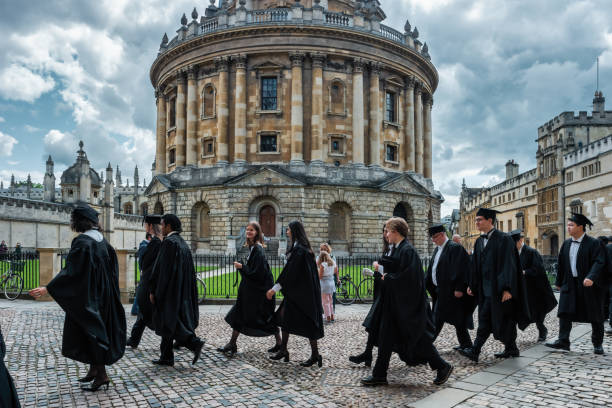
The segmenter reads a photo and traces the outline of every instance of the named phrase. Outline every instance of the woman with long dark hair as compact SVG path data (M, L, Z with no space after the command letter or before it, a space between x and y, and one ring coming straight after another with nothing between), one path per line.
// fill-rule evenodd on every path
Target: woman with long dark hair
M295 334L309 339L311 348L311 358L299 364L305 367L309 367L316 363L320 368L322 364L322 358L318 351L317 340L324 336L322 315L323 311L321 300L321 289L314 255L302 224L298 221L292 221L287 228L287 235L290 240L290 246L287 252L287 263L279 276L275 285L265 294L270 300L278 290L282 290L284 297L283 301L274 315L275 321L282 331L282 340L279 351L270 357L271 359L289 361L289 354L287 348L289 334Z
M71 214L71 229L79 234L72 242L65 266L46 286L31 290L30 295L36 298L48 294L59 304L66 313L63 335L62 356L90 365L87 375L77 381L85 383L94 382L83 390L96 391L102 386L108 387L110 380L105 369L105 365L112 365L123 356L126 344L126 325L125 312L121 303L118 281L118 262L116 254L111 245L103 238L98 221L98 213L86 204L77 206Z
M258 222L250 221L246 228L246 245L250 249L246 264L234 261L234 267L240 272L241 280L238 290L236 302L224 319L233 329L231 338L228 344L216 350L229 354L231 358L237 351L237 339L240 333L248 336L261 337L274 335L276 339L276 344L280 347L281 340L278 328L272 320L275 306L275 299L266 299L264 295L273 284L274 280L264 252L263 232Z

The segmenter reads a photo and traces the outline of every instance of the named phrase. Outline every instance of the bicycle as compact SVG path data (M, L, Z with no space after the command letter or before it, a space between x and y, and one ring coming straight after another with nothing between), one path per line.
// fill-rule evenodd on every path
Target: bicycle
M197 294L198 304L202 303L206 297L206 292L207 290L205 282L199 277L196 277L196 282Z
M5 297L9 300L14 300L21 295L24 285L23 278L14 270L19 269L22 263L14 261L9 261L9 265L11 265L8 270L3 273L0 277L0 280L2 284Z
M347 274L339 278L338 283L336 290L336 298L338 302L344 305L349 305L355 302L358 295L358 288L353 282L349 274Z

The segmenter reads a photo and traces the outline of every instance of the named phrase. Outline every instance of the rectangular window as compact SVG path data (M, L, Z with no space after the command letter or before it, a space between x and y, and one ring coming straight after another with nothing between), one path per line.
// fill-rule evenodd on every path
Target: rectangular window
M386 146L386 160L392 162L397 162L397 146L396 146L388 144Z
M263 134L260 137L260 152L277 152L277 135Z
M176 99L174 98L172 99L171 99L169 104L170 108L169 117L169 121L168 128L171 128L176 126Z
M536 186L534 184L532 187L532 194L535 194L536 190Z
M529 194L529 190L527 186L525 189L525 196L528 196Z
M173 164L175 163L176 155L176 149L170 149L169 154L169 164Z
M499 221L499 230L502 231L503 231L503 221Z
M572 182L573 180L573 172L569 172L566 174L567 182Z
M508 225L508 231L512 231L512 220L509 220L507 221Z
M587 175L587 168L588 167L584 166L582 168L582 176L584 179Z
M601 172L601 165L599 161L595 163L595 173L597 174Z
M512 198L514 201L516 197L516 193L514 192L512 192Z
M277 77L263 77L261 80L261 109L265 111L268 110L277 110Z
M588 167L588 174L589 176L593 175L594 169L594 165L592 164L591 163Z
M385 94L385 121L395 123L396 121L396 104L395 93L387 91Z

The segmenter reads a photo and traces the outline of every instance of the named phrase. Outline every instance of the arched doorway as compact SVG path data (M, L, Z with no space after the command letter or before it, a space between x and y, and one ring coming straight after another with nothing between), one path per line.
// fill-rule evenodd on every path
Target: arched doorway
M553 256L557 256L559 251L559 242L558 235L554 234L550 236L550 255Z
M164 213L163 207L162 203L158 201L155 205L154 208L154 214L159 215L163 215Z
M274 237L276 234L276 212L274 208L270 205L264 205L259 212L259 223L262 229L264 236L269 237Z
M408 203L402 202L398 202L394 208L393 212L393 216L403 218L409 224L408 241L414 245L414 216L413 211L411 207Z

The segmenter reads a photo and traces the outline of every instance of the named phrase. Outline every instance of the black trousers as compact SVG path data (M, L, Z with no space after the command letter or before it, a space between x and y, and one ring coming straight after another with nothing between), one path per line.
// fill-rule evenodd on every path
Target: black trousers
M196 335L192 333L188 335L180 338L173 336L163 336L161 342L160 346L161 356L161 360L170 361L174 361L174 357L173 344L175 339L183 346L187 348L192 351L195 351L198 346L200 345L201 341Z
M547 332L547 328L545 327L544 322L545 317L542 317L542 318L535 322L537 328L540 334L544 332Z
M392 353L392 347L393 339L388 336L384 336L382 343L379 345L377 358L372 375L378 378L386 378L390 360ZM418 344L417 346L420 351L420 355L427 361L432 370L437 370L445 367L448 363L442 359L434 345L430 341L425 344Z
M458 341L461 348L472 347L472 341L467 328L464 326L460 326L454 325ZM437 320L436 323L434 341L437 338L445 323L445 322Z
M488 338L493 332L493 321L491 307L491 297L485 297L481 305L479 304L477 333L473 347L478 354ZM507 351L513 351L518 350L516 343L517 331L516 322L510 321L506 321L502 323L507 325L506 331L506 338L502 340Z
M146 326L142 318L139 316L136 320L133 326L130 334L130 338L131 342L134 346L138 346L141 340L144 331L146 327Z
M559 318L559 341L569 345L570 343L569 337L572 327L572 320L564 318ZM603 344L604 332L604 322L598 323L591 323L592 329L592 334L591 338L593 346L600 346Z

